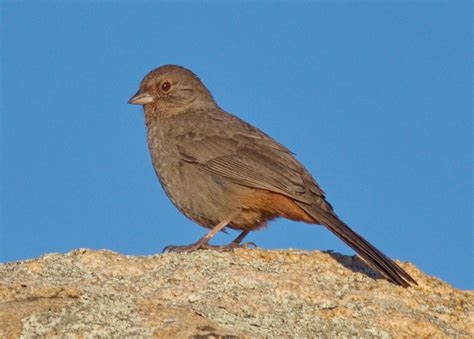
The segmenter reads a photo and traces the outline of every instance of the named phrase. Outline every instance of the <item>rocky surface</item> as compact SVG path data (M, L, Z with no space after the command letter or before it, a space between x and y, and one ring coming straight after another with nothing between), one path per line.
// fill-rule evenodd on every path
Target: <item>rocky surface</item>
M37 259L0 265L0 337L14 338L47 337L163 337L224 338L245 337L420 337L469 337L473 332L473 292L457 290L446 283L425 274L409 263L401 264L420 284L406 289L394 285L379 277L356 258L333 253L250 249L241 249L231 252L200 251L189 254L168 254L143 257L122 255L105 250L97 251L80 249L66 254L47 254Z

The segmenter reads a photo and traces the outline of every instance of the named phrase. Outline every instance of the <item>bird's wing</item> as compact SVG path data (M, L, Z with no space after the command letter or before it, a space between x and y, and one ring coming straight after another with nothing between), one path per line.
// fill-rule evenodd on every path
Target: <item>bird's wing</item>
M298 201L309 203L314 199L314 194L324 198L324 193L306 170L294 157L290 151L259 130L242 121L231 120L231 125L224 129L220 128L223 133L218 135L210 131L216 129L209 129L210 133L197 134L193 132L182 135L177 145L183 160L198 164L207 171L228 179L238 184L254 188L265 189L288 196Z

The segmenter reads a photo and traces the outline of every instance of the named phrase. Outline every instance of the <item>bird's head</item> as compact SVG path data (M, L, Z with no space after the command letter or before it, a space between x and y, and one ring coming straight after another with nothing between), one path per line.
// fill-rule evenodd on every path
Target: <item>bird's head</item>
M204 108L215 104L210 92L195 74L189 70L183 67L174 65L164 65L152 71L145 76L141 83L138 91L127 103L134 104L143 105L145 110L145 114L149 113L151 119L151 116L167 117L174 116L193 108Z

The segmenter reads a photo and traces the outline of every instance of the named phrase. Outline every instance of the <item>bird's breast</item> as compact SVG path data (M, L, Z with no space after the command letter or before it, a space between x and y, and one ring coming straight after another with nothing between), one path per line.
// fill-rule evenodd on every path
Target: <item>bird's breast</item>
M149 127L147 137L148 145L154 169L165 192L174 205L186 216L205 227L212 227L229 215L234 214L239 205L232 201L232 195L228 195L228 185L223 179L203 169L201 165L189 162L182 158L177 146L179 139L173 129L166 126Z
M167 132L166 126L152 126L148 129L147 138L147 142L154 170L159 179L162 186L165 191L173 201L175 198L176 192L180 190L182 185L182 180L180 170L180 159L178 150L171 134Z

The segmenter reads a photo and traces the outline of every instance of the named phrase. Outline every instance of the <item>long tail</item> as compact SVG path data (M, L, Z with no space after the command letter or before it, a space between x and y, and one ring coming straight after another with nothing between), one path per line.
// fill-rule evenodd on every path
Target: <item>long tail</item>
M332 212L326 211L319 207L313 205L310 207L306 206L305 210L320 224L324 225L326 227L360 255L371 267L383 275L392 282L403 287L407 287L411 284L417 285L417 283L409 274L393 261L376 248L342 221Z

